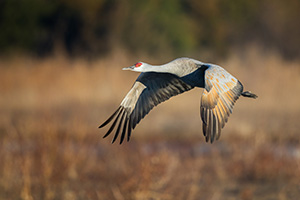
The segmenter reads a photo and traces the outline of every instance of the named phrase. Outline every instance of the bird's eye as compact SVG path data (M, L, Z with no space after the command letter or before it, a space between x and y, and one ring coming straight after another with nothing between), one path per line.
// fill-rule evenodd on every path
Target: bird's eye
M135 64L135 67L139 67L143 64L139 62Z

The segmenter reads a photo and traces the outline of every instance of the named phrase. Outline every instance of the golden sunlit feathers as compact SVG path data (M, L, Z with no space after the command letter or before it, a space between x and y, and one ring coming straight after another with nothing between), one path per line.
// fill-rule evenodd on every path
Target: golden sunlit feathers
M236 101L242 93L243 87L240 82L223 69L217 66L213 66L205 71L205 88L203 94L202 94L200 111L202 122L203 120L203 133L205 137L207 142L209 141L212 143L216 139L220 137L221 130L225 125L228 120L229 115L232 113L233 106Z

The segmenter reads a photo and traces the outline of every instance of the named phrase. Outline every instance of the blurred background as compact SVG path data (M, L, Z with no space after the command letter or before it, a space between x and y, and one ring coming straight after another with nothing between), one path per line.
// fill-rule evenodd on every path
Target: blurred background
M0 0L0 199L117 199L246 199L300 199L300 141L299 137L300 101L300 0L281 1L277 0L213 0L209 1L197 0L148 1L128 0L121 1L111 0ZM207 144L202 134L202 126L199 114L201 89L195 89L158 106L134 130L131 141L122 145L110 144L112 138L102 139L107 130L96 128L117 108L139 74L120 70L139 61L155 64L162 64L183 56L221 65L243 83L245 90L249 90L260 96L256 100L241 98L236 103L234 111L222 132L221 138L212 144Z

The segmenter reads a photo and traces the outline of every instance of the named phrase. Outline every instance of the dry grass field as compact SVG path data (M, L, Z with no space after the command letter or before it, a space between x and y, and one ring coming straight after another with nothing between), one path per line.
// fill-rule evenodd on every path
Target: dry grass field
M186 199L190 200L203 199L217 200L222 199L276 199L283 200L300 198L300 80L300 62L287 62L275 53L268 53L253 48L244 53L235 52L227 59L217 62L238 78L243 83L246 90L250 90L259 96L257 100L242 98L237 101L234 111L223 131L220 139L211 145L204 142L199 114L200 95L203 89L196 89L175 97L152 111L136 128L129 143L119 144L110 144L111 137L101 139L106 130L97 128L117 107L139 74L122 70L121 68L131 65L137 61L122 54L95 61L89 61L77 59L73 60L58 56L41 60L25 57L5 59L0 59L0 199L12 200L53 199L114 199L118 200L133 199ZM156 64L168 61L158 61L144 60L151 63Z

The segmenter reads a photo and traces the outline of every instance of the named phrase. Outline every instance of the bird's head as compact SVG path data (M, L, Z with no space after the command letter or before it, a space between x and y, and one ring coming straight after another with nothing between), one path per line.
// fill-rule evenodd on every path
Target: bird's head
M137 62L137 63L129 67L123 68L123 70L129 70L138 72L142 72L145 71L145 70L147 66L147 64L142 62Z

